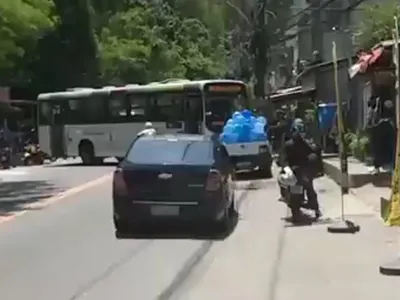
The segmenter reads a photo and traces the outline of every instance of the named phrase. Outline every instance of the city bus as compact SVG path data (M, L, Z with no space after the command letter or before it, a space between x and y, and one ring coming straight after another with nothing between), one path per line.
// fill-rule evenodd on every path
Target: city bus
M105 158L110 157L123 158L130 144L135 137L144 127L145 122L152 122L158 133L193 133L212 134L221 132L225 122L235 110L248 105L248 90L245 82L233 80L209 80L193 81L176 79L142 85L131 84L122 87L84 88L76 88L62 92L46 93L38 95L38 132L39 140L42 150L50 154L53 158L66 157L81 157L84 164L89 165L99 163Z

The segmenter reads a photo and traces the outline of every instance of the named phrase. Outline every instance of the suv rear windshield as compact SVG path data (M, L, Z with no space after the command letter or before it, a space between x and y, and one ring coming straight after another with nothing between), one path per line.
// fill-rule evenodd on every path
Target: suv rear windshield
M199 141L168 139L170 140L142 140L138 139L133 145L126 156L126 161L137 164L173 164L188 163L197 164L208 163L212 157L211 152L212 148L209 141Z

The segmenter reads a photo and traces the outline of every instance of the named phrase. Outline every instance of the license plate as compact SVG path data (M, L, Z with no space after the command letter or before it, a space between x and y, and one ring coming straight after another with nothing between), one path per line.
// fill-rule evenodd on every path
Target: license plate
M296 194L302 194L303 192L303 187L301 186L295 185L297 186L294 186L290 187L290 189L291 193Z
M169 206L157 205L155 206L151 206L150 210L152 215L155 216L178 216L179 214L179 206Z
M250 167L251 166L251 162L238 162L237 165L238 167L242 168L246 167Z

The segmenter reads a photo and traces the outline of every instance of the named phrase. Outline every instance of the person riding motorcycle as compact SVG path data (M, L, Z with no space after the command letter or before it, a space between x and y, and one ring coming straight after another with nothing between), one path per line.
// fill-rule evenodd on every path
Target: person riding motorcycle
M156 131L151 122L146 122L143 130L138 133L137 136L138 137L140 137L146 135L155 135L156 133Z
M313 181L315 173L315 166L317 158L313 145L305 140L305 126L301 119L297 119L293 122L292 131L292 135L290 139L285 142L280 160L280 166L285 169L285 168L289 167L295 175L297 180L303 187L306 193L307 199L307 207L315 212L315 218L318 219L321 215L316 192L313 185Z

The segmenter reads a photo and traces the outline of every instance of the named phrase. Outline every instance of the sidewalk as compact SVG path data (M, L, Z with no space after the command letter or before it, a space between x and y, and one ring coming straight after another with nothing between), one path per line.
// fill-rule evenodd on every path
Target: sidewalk
M284 207L275 201L278 191L271 186L268 190L256 191L251 195L251 200L241 211L242 220L231 237L212 251L208 260L204 262L180 299L191 300L213 299L226 300L241 300L245 299L260 300L359 300L393 300L398 289L400 278L383 276L379 272L380 263L395 255L398 246L395 242L398 236L393 229L384 227L376 212L353 195L347 195L345 201L345 211L348 217L362 227L361 231L353 235L338 235L327 233L327 227L331 219L340 216L340 190L334 182L326 178L316 180L316 189L319 194L324 217L320 224L315 224L311 226L295 227L285 223L281 218L285 213ZM270 194L270 199L265 197Z
M355 299L372 300L378 299L385 300L393 299L393 292L398 289L399 279L380 275L378 268L381 262L395 255L400 249L400 245L397 244L397 234L394 228L384 227L379 215L373 208L351 194L345 196L345 213L348 218L361 226L361 231L353 235L328 234L325 226L317 226L298 228L287 231L285 237L286 244L282 256L284 257L278 277L281 284L276 299L283 300L302 299L315 300L320 299L329 300L333 299L351 300ZM317 182L317 188L329 190L329 197L321 196L321 203L323 207L325 217L333 218L340 215L340 192L338 187L334 188L330 180L321 181Z
M348 157L348 183L350 188L359 188L366 185L371 184L375 186L382 187L390 187L391 181L391 177L390 172L382 172L378 174L373 175L367 166L363 163L352 157ZM338 157L332 157L323 159L325 174L340 185L342 176L340 166L340 161Z
M366 165L351 157L348 160L349 192L374 210L382 216L386 209L391 192L391 176L389 172L383 172L373 176ZM324 160L324 170L326 175L338 184L340 184L342 175L340 168L340 163L338 158L328 158Z
M396 238L396 234L388 228L384 228L381 223L373 217L361 216L353 216L350 218L362 227L361 232L355 235L333 235L326 232L325 226L305 228L286 232L286 245L282 255L284 258L279 271L279 288L275 299L284 300L316 300L320 299L329 300L335 300L339 299L346 300L360 299L367 300L390 300L395 298L398 290L399 282L399 277L387 277L380 274L378 269L381 262L396 254L396 248L393 242Z

